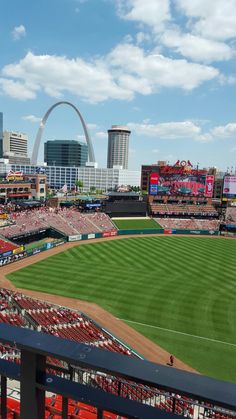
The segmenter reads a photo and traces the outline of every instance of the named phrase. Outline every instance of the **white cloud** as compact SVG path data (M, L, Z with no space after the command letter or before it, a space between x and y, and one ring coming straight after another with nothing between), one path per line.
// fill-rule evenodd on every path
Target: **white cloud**
M159 154L160 150L158 149L152 149L152 153L157 154Z
M15 27L14 28L12 32L12 35L14 40L18 40L23 37L26 36L26 30L24 25L20 25Z
M28 116L23 116L22 119L28 121L32 123L39 123L41 120L41 118L39 117L34 116L36 115L26 115Z
M150 41L151 38L150 35L151 34L145 33L141 31L140 33L139 31L136 35L136 40L137 44L142 44L143 42Z
M2 70L2 74L6 77L17 79L24 83L26 80L32 84L32 95L35 95L35 89L44 90L50 97L62 97L64 93L69 93L77 95L90 102L97 103L112 98L112 99L129 100L133 98L133 92L119 86L107 67L102 60L87 62L79 58L75 59L69 59L63 56L39 55L35 55L30 52L21 60L15 64L6 65Z
M99 128L97 124L93 123L87 123L87 125L88 129L92 129L91 130Z
M219 74L218 70L210 66L203 65L196 63L191 63L184 59L175 60L164 56L160 54L148 54L142 49L140 47L128 44L120 44L108 55L108 59L111 63L111 66L117 69L122 69L123 73L120 77L121 86L126 86L127 74L133 91L141 91L141 93L146 94L157 91L158 88L163 87L177 87L187 90L191 90L197 87L205 81L215 79Z
M227 125L223 126L218 126L211 130L211 133L213 137L221 138L225 139L224 138L236 137L236 123L228 123Z
M132 100L136 93L147 95L155 93L162 87L179 88L186 90L192 90L207 81L217 78L219 74L218 70L212 67L196 63L189 63L186 59L176 60L157 54L145 53L144 49L130 44L120 44L106 56L86 61L80 58L70 59L64 56L48 55L36 55L30 52L22 59L16 63L7 65L2 70L2 77L0 81L0 86L5 94L18 99L30 99L35 98L38 91L43 91L48 95L55 98L61 98L66 94L72 94L92 103L98 103L109 99L124 100Z
M233 49L225 43L213 40L202 38L202 37L190 34L182 34L176 30L167 30L161 38L162 43L167 47L174 48L176 52L195 61L202 61L207 62L227 60L231 59L234 55Z
M146 1L140 0L117 0L119 16L124 19L134 21L141 25L141 29L146 29L137 33L136 38L138 44L151 37L158 50L163 45L188 58L195 61L211 62L231 59L234 55L234 51L231 45L223 41L230 40L236 36L236 0L150 0ZM176 11L182 13L183 17L176 14ZM181 26L180 23L179 16L181 20Z
M36 91L39 89L34 86L27 84L27 82L23 81L15 81L11 79L1 78L0 79L0 92L1 92L15 99L23 100L34 99L36 98Z
M128 20L139 21L153 27L155 27L158 32L163 29L164 23L171 19L170 12L170 0L150 0L146 1L140 0L117 0L118 12L121 17Z
M95 133L95 137L101 139L107 139L108 137L108 133L104 131L100 131Z
M154 137L158 139L166 139L171 140L189 138L189 139L196 138L201 132L201 128L190 121L185 121L181 122L171 122L155 124L141 123L142 124L136 123L128 123L128 127L138 135L150 137Z
M134 133L139 136L146 137L155 138L158 140L180 140L187 139L190 141L195 141L203 143L212 142L216 140L223 140L236 138L236 123L229 123L225 125L221 126L217 126L212 128L208 131L203 132L201 121L197 122L190 121L186 121L174 122L169 122L153 124L143 121L140 123L129 122L127 125L130 129ZM154 148L153 153L160 151Z
M226 40L236 36L236 4L235 0L190 0L176 0L176 3L185 15L190 18L189 22L191 25L194 32L211 39Z

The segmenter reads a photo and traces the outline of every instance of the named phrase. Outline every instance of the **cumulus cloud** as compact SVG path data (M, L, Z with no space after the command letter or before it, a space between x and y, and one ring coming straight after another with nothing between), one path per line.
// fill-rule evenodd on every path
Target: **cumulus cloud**
M154 137L158 139L174 140L178 139L189 138L196 138L201 132L201 128L192 122L190 121L185 121L181 122L171 122L155 124L141 123L142 124L136 123L128 123L128 127L137 134L143 136Z
M202 38L202 37L190 34L183 34L176 30L167 30L161 38L162 43L166 46L172 48L183 56L187 57L195 61L202 61L207 62L227 60L231 59L234 55L233 49L228 45L223 42Z
M150 0L146 1L140 0L117 0L118 12L121 17L128 20L139 21L156 28L156 32L162 30L165 23L169 21L171 17L170 12L170 0Z
M155 138L158 140L181 140L185 139L197 141L203 143L212 142L216 140L222 140L231 139L235 138L236 134L236 123L229 123L222 126L218 126L214 127L207 131L203 132L201 121L198 123L192 121L188 121L172 122L174 121L169 122L153 124L144 121L140 123L129 122L127 125L130 129L134 133L139 136L146 137ZM159 150L155 149L152 151L155 153L159 152Z
M114 99L129 100L133 98L133 92L123 88L117 84L114 78L107 67L102 60L87 62L79 58L73 59L69 59L63 56L49 55L35 55L30 52L18 63L7 65L3 68L2 73L4 76L12 79L18 79L18 83L30 82L32 87L30 95L35 96L35 90L42 90L50 96L57 98L63 96L64 93L71 93L81 97L90 102L100 102L111 98Z
M187 90L191 90L197 87L205 81L215 79L219 74L218 70L213 67L195 63L191 63L184 59L172 59L160 54L148 54L140 47L129 44L118 45L108 56L108 59L111 63L112 67L123 69L123 74L120 78L121 85L124 85L124 75L129 75L131 83L135 81L137 85L133 84L132 89L144 94L148 94L155 91L160 87L178 87Z
M1 78L0 79L0 92L1 92L15 99L22 100L22 101L30 99L35 99L36 97L36 92L38 89L38 87L29 84L25 81L16 81L11 79Z
M50 55L38 55L28 52L25 57L16 63L7 65L2 70L2 77L0 81L0 87L5 94L18 99L34 99L38 91L43 91L48 95L55 98L60 98L69 93L77 96L91 103L98 103L109 99L132 100L137 93L145 95L156 93L161 87L178 88L186 90L192 90L207 81L217 78L219 74L218 70L213 67L201 64L188 62L184 59L172 59L159 54L146 53L141 47L129 43L118 45L106 56L86 61L80 58L70 59L64 56Z
M26 121L28 121L32 123L38 123L42 120L41 119L40 117L36 117L35 115L26 115L28 116L23 116L22 119Z
M13 32L12 30L12 35L14 40L18 40L23 37L26 36L26 31L25 26L21 24L21 25L14 27Z
M220 138L229 138L233 136L236 136L236 123L228 123L227 125L215 127L215 128L211 130L211 133L213 137Z
M140 44L146 39L148 29L152 34L152 39L159 50L162 45L174 50L177 53L194 61L207 62L226 60L231 59L234 55L233 47L226 42L236 36L236 4L235 0L203 0L150 0L145 2L142 0L117 0L119 16L124 19L134 21L140 24L147 29L144 33L143 31L137 33L137 43ZM181 25L178 18L181 14Z
M176 0L176 3L180 9L186 16L190 18L190 22L192 27L192 30L201 35L208 38L220 40L226 40L236 36L236 4L235 0L196 0Z

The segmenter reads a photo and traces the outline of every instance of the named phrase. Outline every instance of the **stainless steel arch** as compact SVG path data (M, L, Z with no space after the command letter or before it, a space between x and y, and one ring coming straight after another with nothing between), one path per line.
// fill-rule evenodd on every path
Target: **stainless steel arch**
M31 164L36 165L37 163L39 148L45 125L50 114L55 107L62 105L68 105L74 109L79 117L82 124L88 148L89 161L91 162L95 162L95 157L92 142L90 137L88 131L86 124L78 108L71 103L67 101L60 101L51 106L46 113L43 118L40 124L34 144L31 160Z

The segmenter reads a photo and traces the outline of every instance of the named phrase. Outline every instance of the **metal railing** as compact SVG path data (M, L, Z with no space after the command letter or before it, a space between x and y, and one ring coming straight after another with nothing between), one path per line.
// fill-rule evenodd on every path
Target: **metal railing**
M62 419L68 419L68 404L71 399L95 407L98 419L102 419L104 410L128 418L143 418L147 419L158 418L171 418L180 415L191 418L209 418L230 419L236 417L236 385L196 374L186 372L170 367L158 365L150 362L111 352L27 329L0 323L0 342L4 345L8 345L21 355L17 362L0 359L1 390L1 406L0 411L2 419L7 419L7 384L8 379L20 380L20 419L43 419L45 415L45 396L47 392L62 395L62 406L61 415ZM47 356L61 361L62 366L47 365Z

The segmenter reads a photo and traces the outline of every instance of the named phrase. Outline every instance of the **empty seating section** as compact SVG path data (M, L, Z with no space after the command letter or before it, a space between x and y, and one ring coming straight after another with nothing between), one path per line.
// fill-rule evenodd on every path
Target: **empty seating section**
M220 221L218 220L195 219L191 218L187 219L169 218L154 218L155 221L165 229L169 229L198 230L214 230L214 231L219 229Z
M2 288L0 292L0 322L4 322L41 331L52 335L87 344L129 356L137 355L82 313L34 299L25 295ZM82 382L97 387L107 392L154 406L160 409L176 413L191 418L204 418L206 406L198 405L193 400L168 393L163 390L155 389L101 373L89 372L85 370L81 371L83 376ZM97 419L97 411L94 407L69 399L68 408L68 419ZM60 395L46 397L45 419L58 419L62 417L62 400ZM0 357L20 364L20 354L18 350L8 345L0 344ZM10 396L7 400L7 419L20 419L20 402ZM48 373L56 373L52 366L64 367L62 361L47 356ZM211 411L211 417L217 419L234 419L229 414L217 413L213 410L213 406L208 405L207 410ZM103 419L117 419L121 417L108 412L103 412ZM57 374L63 376L62 368L58 369Z
M235 225L236 223L236 207L228 207L226 211L226 215L225 220L226 224L231 224Z
M24 234L25 232L36 231L40 229L50 228L54 228L62 232L66 235L88 234L92 233L109 231L116 229L107 215L103 213L83 214L73 209L63 209L41 208L39 209L35 209L18 212L15 212L11 214L14 224L9 226L0 228L0 231L3 236L8 238Z
M113 339L111 335L97 325L90 319L82 313L34 299L19 293L4 289L0 289L0 322L3 322L15 325L32 328L49 334L67 339L92 345L115 352L127 355L133 354L127 347L123 345L117 340Z
M16 249L18 246L14 244L10 243L10 242L3 239L0 239L0 254L1 254L8 251Z
M68 402L68 419L97 419L97 409L92 406L79 402L69 399ZM45 406L45 419L62 419L62 397L59 395L54 395L50 397L46 397ZM9 397L7 399L7 419L20 419L20 401ZM126 419L109 412L103 411L103 419Z
M198 205L188 204L190 205L180 203L176 204L172 204L156 203L154 202L150 204L150 210L153 215L159 214L162 215L166 214L167 215L175 214L176 215L184 215L188 214L204 216L204 215L217 216L218 216L218 214L215 208L211 205L207 204L203 205L203 204Z

